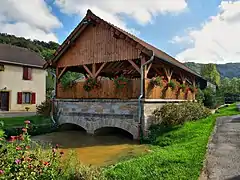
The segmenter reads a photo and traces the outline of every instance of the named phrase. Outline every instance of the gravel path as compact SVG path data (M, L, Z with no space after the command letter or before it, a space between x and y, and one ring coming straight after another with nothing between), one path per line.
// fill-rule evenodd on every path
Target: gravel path
M205 174L200 177L200 180L240 180L240 115L236 116L228 117L222 117L218 118L216 124L214 132L208 146L207 159L206 161Z

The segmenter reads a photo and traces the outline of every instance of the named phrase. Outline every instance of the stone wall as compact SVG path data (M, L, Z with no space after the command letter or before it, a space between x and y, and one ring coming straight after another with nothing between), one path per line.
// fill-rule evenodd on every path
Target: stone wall
M120 128L127 131L132 134L134 139L139 139L139 134L138 109L138 105L136 100L86 100L88 99L80 100L70 100L55 100L55 104L58 109L59 115L58 122L61 126L61 124L69 123L78 125L85 129L89 134L93 134L98 129L104 127L115 127Z
M55 100L55 106L57 107L59 115L58 120L59 125L69 123L78 125L85 129L89 134L93 134L98 129L105 127L116 127L124 130L132 134L134 139L139 139L140 131L139 133L140 128L139 127L140 123L138 119L138 100L121 100L99 99L93 99L95 100L87 99L76 100L70 99L62 99L60 100ZM150 125L156 123L155 119L152 113L157 108L161 108L165 104L170 102L177 103L184 101L185 100L156 100L152 99L150 100L145 100L141 101L142 113L142 129L144 134L147 135Z

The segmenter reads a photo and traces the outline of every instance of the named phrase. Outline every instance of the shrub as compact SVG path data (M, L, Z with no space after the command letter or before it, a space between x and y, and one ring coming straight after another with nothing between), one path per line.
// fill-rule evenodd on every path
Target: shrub
M39 105L37 105L37 114L45 117L49 117L50 116L51 108L51 100L47 99L47 100L43 102Z
M84 86L83 87L86 92L90 92L92 90L96 88L97 89L101 87L101 83L95 78L87 78L85 81Z
M121 89L125 87L127 84L129 80L130 79L126 78L122 75L120 76L118 78L118 76L113 79L115 85L117 89Z
M204 107L202 104L193 102L184 102L186 103L176 104L170 103L165 105L161 108L156 109L153 113L158 123L163 125L164 126L172 126L182 124L187 121L191 121L196 120L207 117L208 116L211 114L210 110Z
M64 153L59 150L59 145L49 148L42 148L39 144L32 142L28 134L29 126L30 121L25 121L26 125L25 128L22 128L22 134L15 136L11 136L10 140L7 141L5 138L0 138L0 179L33 179L56 180L66 180L70 179L75 180L86 180L103 179L101 171L98 169L82 165L73 154L68 155L63 158L62 157Z
M206 87L208 88L204 89L203 94L204 92L204 98L203 102L206 107L211 108L215 108L217 103L216 96L216 92L210 87Z
M57 177L61 176L63 172L60 165L60 158L63 153L61 152L59 153L57 149L59 147L54 147L51 149L43 151L36 143L35 147L33 143L32 143L28 134L28 127L29 121L25 121L26 125L22 130L22 134L15 136L11 136L9 141L3 138L0 139L0 179L58 179Z
M168 87L169 87L173 90L175 90L176 86L176 83L173 81L171 79L169 83L168 81Z

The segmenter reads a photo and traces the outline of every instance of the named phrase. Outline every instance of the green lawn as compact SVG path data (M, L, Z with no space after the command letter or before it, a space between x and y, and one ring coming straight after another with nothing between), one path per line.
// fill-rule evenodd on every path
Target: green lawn
M0 118L0 121L3 121L4 123L4 127L13 127L22 126L24 125L24 121L26 120L30 120L32 124L38 125L45 124L50 124L51 122L50 118L46 118L41 116L30 116L28 117L13 117L9 118L9 117Z
M153 152L143 156L123 162L117 164L106 169L104 173L107 175L107 179L122 180L144 180L148 179L151 180L170 179L174 180L179 179L190 180L192 179L197 180L200 174L203 163L204 157L206 152L206 148L208 141L210 135L214 126L216 118L220 116L228 116L232 115L239 114L236 108L236 105L232 105L222 109L217 113L199 121L185 123L183 126L178 126L167 132L166 133L160 132L156 139L154 139L152 148Z

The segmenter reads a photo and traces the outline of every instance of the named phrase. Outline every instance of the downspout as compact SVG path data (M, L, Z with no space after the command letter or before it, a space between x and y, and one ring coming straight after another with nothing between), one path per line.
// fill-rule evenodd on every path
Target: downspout
M50 114L52 122L54 123L52 124L56 124L56 121L55 121L53 116L54 102L55 97L56 93L56 74L50 71L49 73L53 75L54 77L54 88L53 92L55 93L52 93L51 98L52 102L52 106Z
M141 100L143 96L143 92L144 94L143 90L144 76L144 67L148 64L152 62L154 60L154 56L155 56L154 52L152 50L152 55L150 59L148 61L141 65L141 70L140 68L141 74L141 80L140 85L141 83L140 95L138 99L138 122L140 122L140 128L142 124L142 111ZM143 132L142 127L140 131L142 131L141 133L143 133Z

